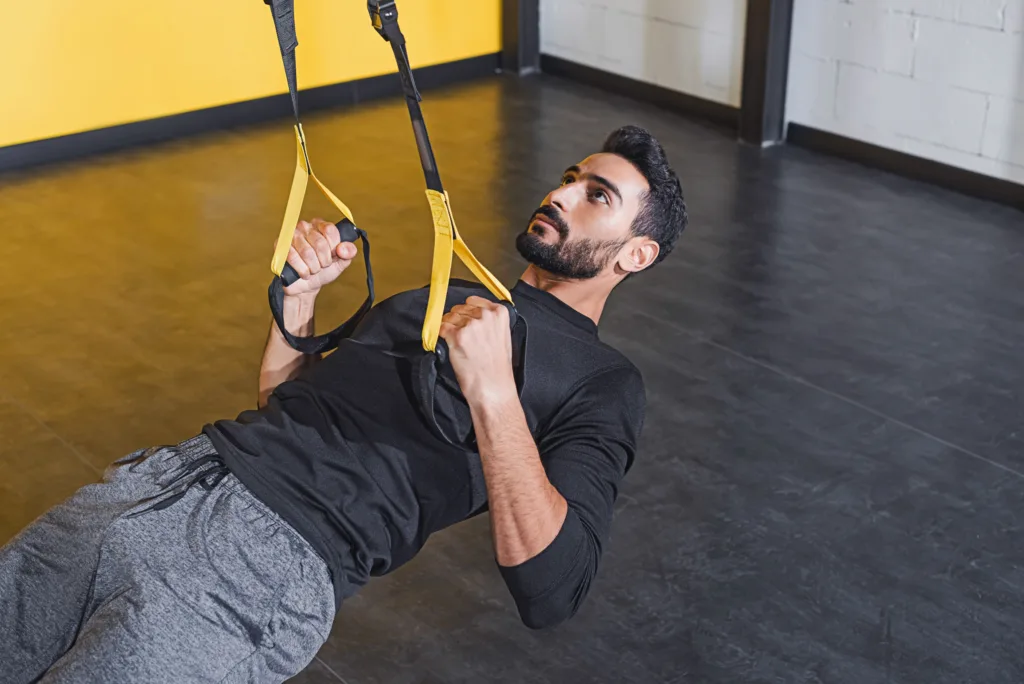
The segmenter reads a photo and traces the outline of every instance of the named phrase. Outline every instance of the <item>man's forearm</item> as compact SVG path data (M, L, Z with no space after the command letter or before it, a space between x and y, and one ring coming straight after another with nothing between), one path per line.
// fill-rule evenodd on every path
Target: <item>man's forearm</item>
M259 392L258 403L262 408L269 396L278 385L294 378L305 368L319 360L319 355L307 355L297 351L290 346L278 328L276 322L272 320L259 375ZM315 333L314 319L315 297L299 297L285 297L283 309L284 322L289 332L297 336L309 336Z
M567 502L548 479L519 401L514 389L505 396L493 396L483 400L469 402L486 482L496 557L499 564L511 567L525 562L546 549L557 536L563 525L567 512Z

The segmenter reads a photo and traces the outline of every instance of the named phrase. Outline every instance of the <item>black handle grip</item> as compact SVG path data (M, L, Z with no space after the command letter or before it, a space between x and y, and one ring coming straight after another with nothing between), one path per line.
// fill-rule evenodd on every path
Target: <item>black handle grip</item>
M354 243L359 237L357 231L356 226L345 217L335 224L339 231L342 242L350 242ZM286 263L281 275L284 287L288 287L300 279L298 272L289 264Z

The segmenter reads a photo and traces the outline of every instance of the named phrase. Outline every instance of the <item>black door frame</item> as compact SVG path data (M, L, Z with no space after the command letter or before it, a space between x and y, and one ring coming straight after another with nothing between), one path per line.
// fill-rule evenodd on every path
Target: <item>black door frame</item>
M794 0L747 0L747 14L745 26L744 51L739 137L744 142L764 146L785 142L785 107Z
M502 0L502 33L501 70L523 76L540 71L540 31L539 0Z

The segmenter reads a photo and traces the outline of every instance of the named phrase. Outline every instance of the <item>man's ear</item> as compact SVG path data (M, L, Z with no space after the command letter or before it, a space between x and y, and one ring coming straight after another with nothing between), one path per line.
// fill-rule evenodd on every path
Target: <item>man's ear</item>
M644 270L654 263L660 252L660 247L657 242L647 237L636 237L630 241L620 254L618 261L619 268L628 273L636 273Z

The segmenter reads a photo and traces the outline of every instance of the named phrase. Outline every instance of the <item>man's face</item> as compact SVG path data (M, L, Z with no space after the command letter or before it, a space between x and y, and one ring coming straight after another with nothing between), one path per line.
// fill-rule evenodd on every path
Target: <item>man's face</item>
M580 280L593 278L614 269L632 235L631 228L648 188L647 180L632 164L618 155L601 153L591 156L566 171L558 188L549 193L538 210L533 214L526 229L517 239L517 249L527 261L555 277Z

